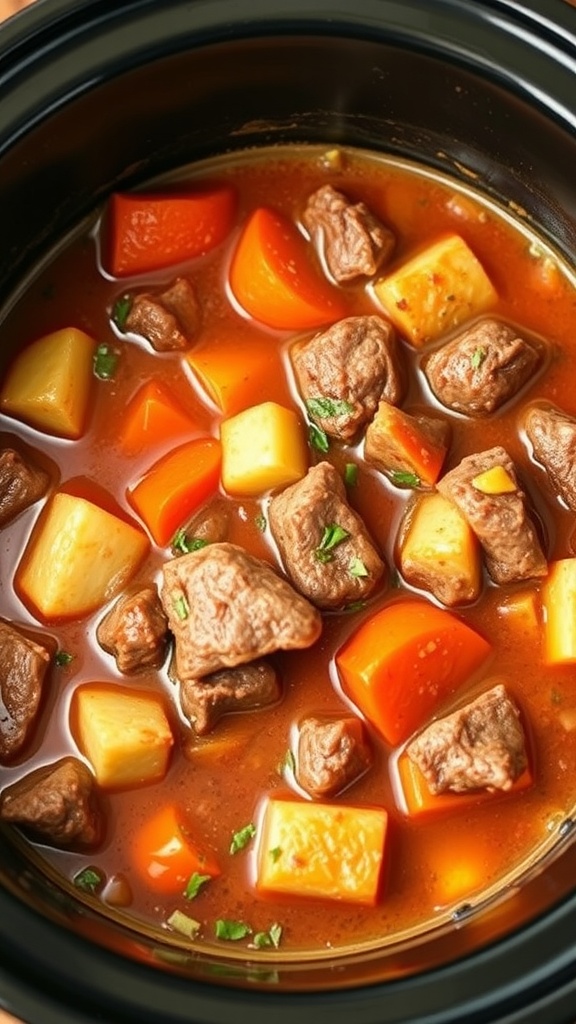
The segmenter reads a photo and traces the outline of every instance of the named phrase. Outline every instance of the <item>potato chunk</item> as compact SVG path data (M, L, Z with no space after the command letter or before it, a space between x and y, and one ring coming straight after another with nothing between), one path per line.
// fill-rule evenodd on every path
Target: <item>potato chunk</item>
M224 488L229 494L251 496L259 495L273 489L294 483L306 475L308 464L306 440L302 426L295 412L274 402L270 401L249 408L221 423L222 459L222 480Z
M373 291L397 329L417 348L447 332L491 307L497 301L497 293L478 259L460 236L452 234L442 238L375 283Z
M87 614L115 596L131 577L149 550L149 540L139 528L81 497L59 492L53 497L44 515L38 520L17 572L16 585L25 603L34 607L46 621L70 618Z
M96 342L81 330L69 327L41 337L23 350L13 363L0 393L0 409L7 414L23 420L39 430L75 440L83 433L87 416L92 379L92 363Z
M427 590L445 605L451 606L475 600L479 595L482 576L480 550L475 536L467 522L454 505L441 494L435 493L420 498L410 517L400 545L400 568L407 582Z
M174 738L161 700L149 693L113 686L90 684L79 687L76 697L76 709L79 747L92 765L98 784L106 788L129 787L160 780L165 775Z

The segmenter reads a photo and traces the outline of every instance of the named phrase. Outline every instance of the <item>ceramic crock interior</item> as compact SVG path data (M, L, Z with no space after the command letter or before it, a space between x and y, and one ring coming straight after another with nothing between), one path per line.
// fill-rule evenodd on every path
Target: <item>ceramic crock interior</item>
M82 52L76 52L77 90L60 103L38 100L32 124L0 156L0 180L5 214L0 262L3 301L8 302L39 257L117 187L127 188L192 160L255 146L307 142L353 145L416 160L471 184L539 230L564 258L576 259L576 195L570 170L575 164L576 142L542 104L530 99L496 70L471 71L457 54L436 56L402 38L378 40L371 29L351 35L344 27L329 34L318 21L304 33L294 30L226 38L183 49L172 42L172 53L131 56L123 68L102 68L94 85L82 80ZM489 901L491 907L434 935L369 956L352 953L344 961L310 964L288 961L274 965L275 985L294 990L336 989L410 977L475 953L565 906L576 877L576 847L571 841L574 831L567 820L546 860L530 867L521 886L512 881L502 900ZM65 930L127 957L176 975L233 985L266 986L268 972L230 956L224 961L164 946L157 935L134 934L122 925L103 918L50 881L27 856L24 845L3 835L0 881L8 897ZM117 32L129 32L128 24L117 24Z

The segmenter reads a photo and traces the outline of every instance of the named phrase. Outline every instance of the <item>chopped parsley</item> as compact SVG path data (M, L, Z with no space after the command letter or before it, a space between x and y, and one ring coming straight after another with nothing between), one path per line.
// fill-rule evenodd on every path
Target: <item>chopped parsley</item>
M55 655L55 661L56 665L61 666L65 666L71 663L73 659L73 655L63 650L58 650Z
M354 577L360 578L364 578L369 575L368 571L362 560L356 555L352 560L348 568L349 573Z
M183 553L188 553L199 550L207 545L207 541L198 537L188 537L184 528L180 528L175 535L172 541L172 548L180 551Z
M287 770L294 773L296 765L294 753L289 747L278 767L278 774L283 775L284 771Z
M337 524L330 524L325 527L319 546L315 551L315 555L318 561L326 563L333 559L333 550L343 542L350 536L349 532Z
M309 423L309 442L312 447L323 453L327 453L329 449L330 443L326 433L314 423Z
M333 399L326 397L317 397L306 400L306 406L311 416L318 419L323 419L336 417L351 414L354 410L353 405L345 400L339 399Z
M127 294L120 297L115 303L112 310L112 320L121 332L124 330L132 305L132 298Z
M211 879L211 875L202 875L197 872L194 872L189 879L183 894L186 899L191 900L197 896L203 885L204 885Z
M108 345L104 344L99 344L93 358L93 365L94 373L99 379L106 380L112 379L115 375L119 359L119 353Z
M276 863L279 859L282 853L282 849L279 845L270 849L269 854L271 859L273 863Z
M470 360L472 368L475 370L479 369L486 357L487 353L485 349L481 347L477 347L473 352Z
M167 924L175 931L190 939L196 938L201 926L199 922L178 910L175 910L167 920Z
M188 602L185 596L182 594L173 598L173 604L176 614L181 621L183 621L188 618L190 610Z
M94 867L87 867L74 876L73 881L76 888L87 893L95 894L99 888L104 884L104 876L100 870Z
M237 921L224 919L218 919L215 923L215 934L217 938L223 939L229 941L237 941L242 939L251 934L252 930L249 925L241 921Z
M252 822L243 827L234 834L230 845L229 852L233 855L245 848L256 833L256 827Z
M406 471L393 471L390 475L393 483L399 486L406 486L416 488L420 486L421 482L419 477L414 473Z
M255 518L255 524L258 530L262 533L266 531L267 526L267 522L266 517L262 514L258 514Z
M357 485L358 479L358 467L356 463L347 463L345 467L344 474L344 481L347 486L353 487Z
M277 949L279 948L283 929L279 923L274 923L267 932L257 932L254 936L251 946L255 948L260 949L272 946Z

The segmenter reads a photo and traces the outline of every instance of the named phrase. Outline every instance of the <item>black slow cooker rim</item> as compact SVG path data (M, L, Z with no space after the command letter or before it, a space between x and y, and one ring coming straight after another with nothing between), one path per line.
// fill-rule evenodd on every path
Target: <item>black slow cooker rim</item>
M539 0L536 11L512 0L491 0L464 5L458 0L357 0L352 12L327 0L279 0L272 11L264 0L252 0L252 15L237 25L235 0L172 0L162 4L163 32L158 33L157 0L127 0L115 4L99 0L88 5L80 0L38 0L37 4L8 23L0 33L0 153L48 113L85 88L154 56L189 44L194 23L194 43L203 45L232 36L301 33L372 37L378 34L378 13L386 9L392 41L417 47L486 73L535 104L569 132L576 128L576 111L570 108L576 62L576 14L561 0ZM466 1018L472 1023L492 1020L495 1006L501 1021L535 1024L543 1019L570 1022L575 1014L574 939L576 932L576 895L569 897L517 933L447 967L368 988L314 994L313 1006L307 993L282 993L281 1000L271 993L220 989L149 969L67 933L5 891L0 891L0 991L9 1008L41 1024L83 1024L161 1020L171 1024L194 1020L215 1024L230 1020L230 1010L258 1024L274 1013L280 1024L309 1013L337 1024L353 1015L359 1024L383 1021L380 998L385 986L387 998L387 1021L451 1024ZM39 102L12 107L6 100L21 90L24 76L42 75L52 70L51 89ZM137 14L149 18L147 36L122 57L114 34L119 25ZM504 68L486 47L487 36L497 21L516 57ZM74 68L76 47L91 34L92 64ZM412 17L425 9L430 22L416 38ZM527 68L537 42L541 45L538 67ZM450 40L440 35L449 19L455 36ZM550 75L554 75L554 99L550 91Z

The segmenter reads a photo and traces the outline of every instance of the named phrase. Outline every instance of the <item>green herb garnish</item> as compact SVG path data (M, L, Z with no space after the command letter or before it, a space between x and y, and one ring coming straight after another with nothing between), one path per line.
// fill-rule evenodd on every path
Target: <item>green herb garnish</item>
M252 933L250 926L243 922L224 919L218 919L215 923L215 933L216 937L222 939L230 941L238 941Z
M175 910L167 920L167 924L175 931L190 939L194 939L197 935L201 926L199 922L178 910Z
M73 655L63 650L59 650L55 655L55 661L56 665L61 666L65 666L71 663L73 659Z
M312 447L323 453L327 453L330 445L329 439L326 433L314 423L309 423L309 442Z
M256 833L256 828L254 824L250 823L243 827L233 835L229 850L230 854L235 854L246 847Z
M277 846L270 849L269 854L273 862L276 863L279 859L282 853L281 847Z
M264 948L272 946L277 949L279 947L282 935L282 927L279 923L274 923L267 932L259 932L254 935L253 941L250 945L258 949Z
M326 397L317 397L306 400L306 406L311 416L318 419L332 418L349 414L354 411L354 406L345 400L337 399L333 399Z
M184 553L189 553L193 551L199 550L206 546L208 542L202 538L196 537L188 537L184 528L180 528L177 532L174 537L171 545L173 549L178 550Z
M333 550L349 537L349 532L337 524L330 524L325 527L319 546L315 551L315 555L318 560L324 563L331 561L333 558Z
M294 753L289 747L278 767L278 774L283 775L284 771L287 770L294 773L296 765Z
M94 894L104 881L104 876L97 868L91 867L87 867L79 872L72 880L76 888L82 891Z
M356 486L358 481L358 465L355 463L347 463L345 467L344 474L344 480L346 485L352 487Z
M106 344L99 344L93 357L93 365L94 373L99 379L106 380L112 379L115 375L119 359L119 353Z
M355 556L352 560L348 568L349 573L354 577L360 578L364 578L369 575L368 570L360 557Z
M419 477L414 473L406 471L393 471L390 476L393 483L399 486L406 486L416 488L420 486L421 482Z
M262 533L266 531L267 526L267 522L266 517L262 514L258 514L255 518L255 524L258 530Z
M183 894L186 899L191 900L195 898L198 894L203 885L210 881L211 877L210 875L202 875L197 872L194 872L189 879Z
M188 618L190 610L188 602L185 596L183 594L173 598L173 604L176 614L181 621L183 621Z
M125 294L118 299L115 303L112 310L112 320L120 331L124 330L132 305L132 299L129 295Z
M486 357L487 353L485 349L481 347L479 347L474 350L470 360L472 368L476 370L480 368Z

